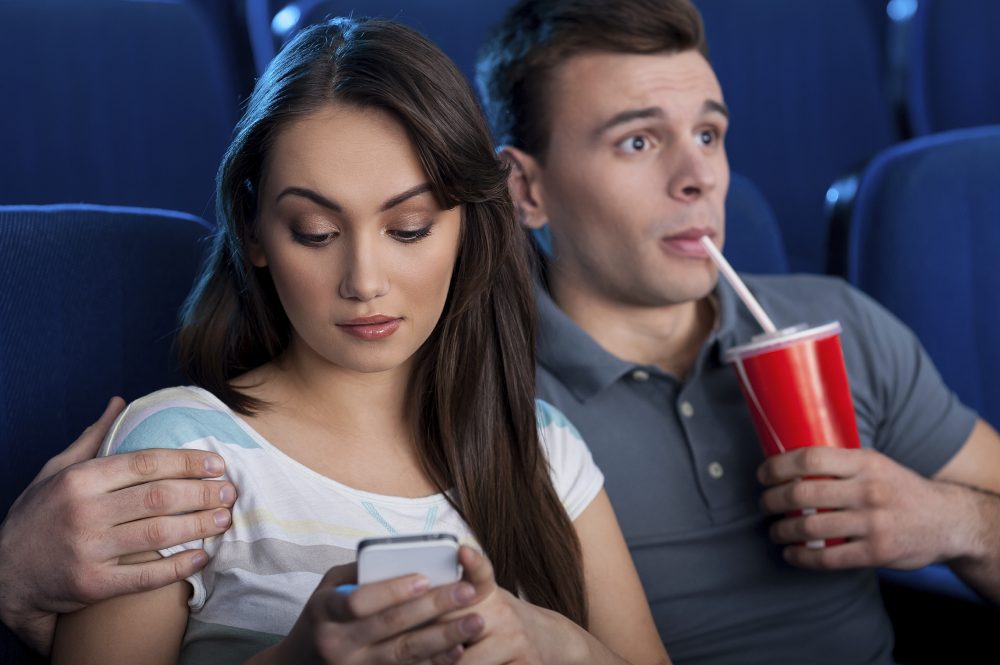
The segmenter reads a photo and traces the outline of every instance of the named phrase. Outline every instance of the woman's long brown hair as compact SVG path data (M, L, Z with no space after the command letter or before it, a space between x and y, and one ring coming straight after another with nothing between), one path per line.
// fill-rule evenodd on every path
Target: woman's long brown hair
M442 317L418 354L408 390L408 403L423 470L458 510L493 563L500 586L586 626L587 613L579 540L552 484L539 440L534 400L535 320L526 236L517 223L507 189L507 171L495 155L488 129L468 84L446 56L417 32L392 21L338 19L303 30L274 60L258 82L218 172L218 226L210 259L187 303L178 342L182 366L193 382L211 391L236 411L249 414L268 406L230 386L231 379L284 353L292 332L267 271L250 265L243 247L255 232L258 190L264 162L276 132L291 121L335 102L382 109L398 119L410 135L441 207L464 206L458 256Z

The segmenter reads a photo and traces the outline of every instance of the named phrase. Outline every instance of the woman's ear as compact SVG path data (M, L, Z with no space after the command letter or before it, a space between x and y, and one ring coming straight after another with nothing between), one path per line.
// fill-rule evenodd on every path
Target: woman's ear
M259 223L255 221L252 228L248 232L245 243L245 250L248 258L252 265L258 268L262 268L268 266L267 258L259 239Z
M500 157L508 162L511 168L508 183L509 188L517 213L519 222L531 229L538 229L548 224L548 218L544 206L544 199L540 180L541 168L536 159L524 151L512 146L503 146L500 150Z

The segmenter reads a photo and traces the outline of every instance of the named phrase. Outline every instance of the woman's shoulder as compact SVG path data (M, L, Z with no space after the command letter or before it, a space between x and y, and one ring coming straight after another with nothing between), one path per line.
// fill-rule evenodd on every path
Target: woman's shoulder
M603 476L595 464L591 454L578 430L560 410L543 400L535 399L540 444L546 456L554 488L572 520L577 518L603 486Z
M213 394L201 388L190 386L181 386L163 389L140 398L130 403L114 423L102 445L99 455L107 455L151 448L180 448L193 442L210 438L219 440L230 439L244 447L259 447L252 437L240 426L231 410Z

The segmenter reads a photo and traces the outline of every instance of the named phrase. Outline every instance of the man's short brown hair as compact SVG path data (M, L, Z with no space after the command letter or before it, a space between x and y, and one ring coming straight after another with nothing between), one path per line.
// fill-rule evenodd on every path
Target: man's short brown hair
M707 57L707 47L700 15L695 7L687 0L519 0L494 29L480 54L477 77L483 103L496 139L500 144L516 146L539 159L544 159L549 133L545 89L555 69L572 56L588 52L614 52L639 54L668 53L697 50Z

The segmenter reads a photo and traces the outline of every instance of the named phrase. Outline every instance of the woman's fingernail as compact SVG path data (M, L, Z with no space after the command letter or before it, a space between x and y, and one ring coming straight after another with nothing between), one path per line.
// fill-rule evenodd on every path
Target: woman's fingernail
M453 598L458 602L463 604L471 600L475 595L475 588L468 584L462 583L455 587L453 591Z
M459 627L462 633L467 636L473 636L482 630L483 626L483 619L477 614L472 614L463 618L460 623Z

